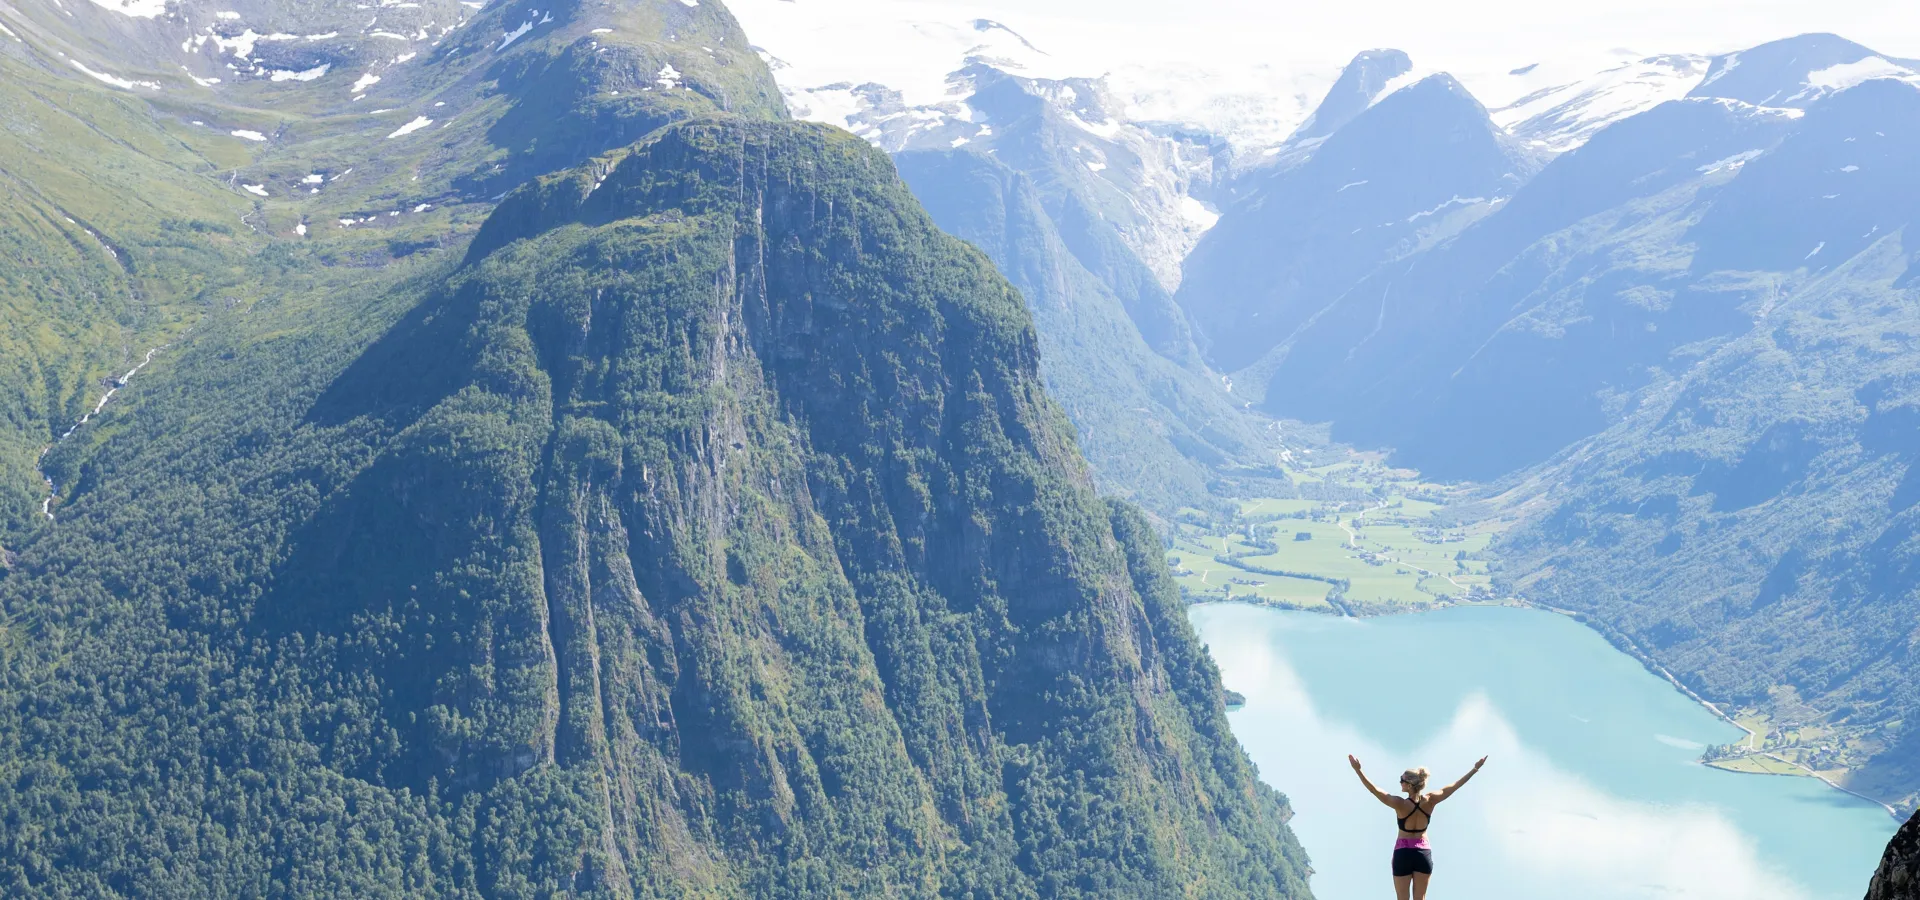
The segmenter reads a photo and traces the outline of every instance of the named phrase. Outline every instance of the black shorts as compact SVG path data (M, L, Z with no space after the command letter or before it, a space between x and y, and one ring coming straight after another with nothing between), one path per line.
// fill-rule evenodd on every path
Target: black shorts
M1430 849L1412 848L1399 848L1394 850L1392 858L1392 873L1394 877L1408 877L1417 873L1431 875L1433 871L1432 854Z

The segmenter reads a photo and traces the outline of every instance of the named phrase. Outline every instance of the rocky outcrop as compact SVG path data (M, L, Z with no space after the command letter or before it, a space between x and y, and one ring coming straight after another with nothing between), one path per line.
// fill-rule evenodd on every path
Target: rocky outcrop
M1892 839L1867 891L1866 900L1913 900L1920 897L1920 816L1914 816Z

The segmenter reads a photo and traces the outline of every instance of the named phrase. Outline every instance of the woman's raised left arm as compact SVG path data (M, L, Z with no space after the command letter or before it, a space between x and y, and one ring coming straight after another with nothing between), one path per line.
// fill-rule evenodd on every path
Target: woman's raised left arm
M1358 777L1367 790L1385 805L1394 806L1394 798L1377 788L1364 773L1361 762L1354 755L1349 755L1349 762Z

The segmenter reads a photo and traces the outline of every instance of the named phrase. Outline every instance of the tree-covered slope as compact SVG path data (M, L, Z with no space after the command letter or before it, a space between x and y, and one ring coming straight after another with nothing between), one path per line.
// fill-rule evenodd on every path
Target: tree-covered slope
M80 458L68 514L30 543L0 585L7 612L0 702L0 876L15 895L691 896L1304 897L1305 863L1287 831L1284 801L1258 781L1226 727L1217 676L1190 632L1151 531L1133 511L1098 499L1062 415L1040 386L1036 340L1019 297L977 252L936 231L876 149L825 128L724 119L677 126L614 156L522 189L492 215L463 264L408 260L350 292L327 280L212 318Z
M1920 89L1894 81L1872 81L1837 95L1809 112L1800 127L1726 184L1676 245L1699 268L1723 273L1699 286L1745 295L1748 325L1730 337L1681 349L1676 373L1652 372L1648 386L1624 398L1622 420L1566 451L1521 491L1542 498L1542 514L1508 540L1509 564L1524 594L1593 616L1711 699L1830 729L1834 738L1808 750L1816 767L1851 771L1852 787L1910 807L1920 775L1920 669L1913 664L1914 623L1920 615L1920 392L1920 287L1913 229L1920 182L1907 162L1920 146Z

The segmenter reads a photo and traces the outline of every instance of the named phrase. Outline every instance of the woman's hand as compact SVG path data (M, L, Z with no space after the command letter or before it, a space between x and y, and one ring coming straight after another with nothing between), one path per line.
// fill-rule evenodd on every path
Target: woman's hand
M1362 764L1356 757L1350 754L1348 758L1351 766L1365 788L1384 804L1390 806L1394 806L1394 800L1375 786L1366 775L1362 769Z
M1484 756L1474 764L1473 769L1476 773L1478 771L1486 764L1488 757Z

